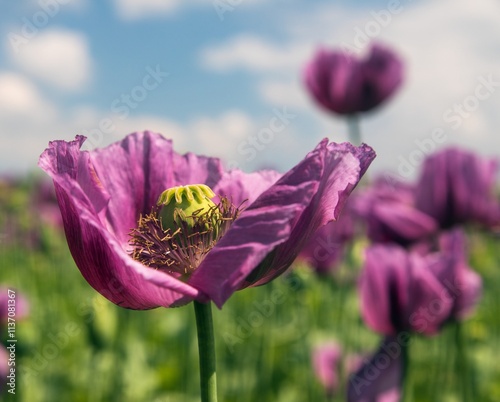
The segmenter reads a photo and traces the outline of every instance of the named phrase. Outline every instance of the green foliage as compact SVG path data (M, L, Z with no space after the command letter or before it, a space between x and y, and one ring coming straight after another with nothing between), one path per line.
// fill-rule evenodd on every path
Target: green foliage
M171 402L198 401L198 362L194 313L191 305L180 308L145 311L130 311L119 308L98 295L81 276L72 259L62 233L46 225L41 225L39 246L5 243L0 247L0 281L24 293L30 301L31 310L28 318L17 322L17 401L34 402L70 401ZM223 402L285 402L326 401L323 390L312 371L311 350L320 341L334 339L342 346L345 356L356 353L367 355L375 350L380 338L364 326L359 314L354 271L360 268L344 266L338 278L319 278L305 267L297 267L288 274L263 287L237 292L220 311L214 309L218 366L219 397ZM455 345L455 327L449 324L440 335L432 338L414 337L411 346L411 370L413 401L461 401L465 382L475 394L474 401L500 401L500 368L496 351L500 350L500 286L498 240L490 235L473 234L471 264L484 278L484 296L475 315L464 324L462 334L469 365L466 378L461 370ZM22 208L8 213L23 214ZM340 394L334 400L345 400Z

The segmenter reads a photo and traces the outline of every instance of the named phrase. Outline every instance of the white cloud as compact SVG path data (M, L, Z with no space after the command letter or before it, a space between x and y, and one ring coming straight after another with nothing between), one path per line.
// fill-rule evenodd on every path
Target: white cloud
M223 20L232 12L238 9L264 3L264 0L242 0L238 1L218 0L211 1L203 0L113 0L116 12L120 18L127 21L131 21L149 18L154 18L170 16L186 8L195 6L198 7L208 7L213 9L213 18L219 18Z
M189 124L188 129L190 136L192 139L191 143L198 152L227 159L236 159L238 144L255 131L255 122L247 115L240 111L234 110L230 110L215 118L205 116L196 118Z
M500 5L494 0L479 0L473 4L467 0L444 0L440 2L423 1L409 4L384 27L376 38L388 44L401 53L406 63L406 81L402 90L382 108L363 117L361 124L364 140L374 147L379 155L370 170L397 169L401 158L407 159L411 153L418 150L417 140L431 137L434 128L444 128L448 138L441 146L459 143L485 154L500 150L500 137L496 133L500 120L496 105L500 103L500 87L454 130L443 118L443 113L473 94L479 77L492 74L496 82L500 82L500 45L493 39L500 37ZM176 149L181 152L191 151L240 161L243 168L252 168L269 161L285 166L295 162L321 138L327 136L338 141L345 139L345 121L313 106L300 80L302 67L319 43L339 46L343 42L352 43L357 32L374 19L371 9L311 5L309 13L297 12L292 8L282 9L280 16L284 21L281 34L267 37L250 34L240 34L204 49L200 52L200 61L205 68L218 72L239 70L247 73L264 106L269 105L269 115L273 107L289 106L299 117L249 163L238 151L238 146L267 125L269 120L261 115L256 117L240 110L230 110L214 116L197 116L182 122L149 115L130 117L125 120L114 119L116 127L104 140L110 142L118 140L131 131L149 129L173 138ZM14 116L10 120L0 119L0 133L2 137L1 166L34 166L39 153L54 138L72 139L74 134L97 127L106 114L85 106L64 117L55 113L43 120L41 110L50 103L43 99L31 82L18 78L0 76L0 88L8 88L13 95L0 95L0 108ZM51 57L58 61L48 60L47 54L38 51L39 57L17 62L32 75L42 77L43 64L64 63L66 52ZM149 0L148 13L166 14L179 10L185 3L163 1L160 10ZM64 74L75 74L67 65L48 75L64 80ZM15 155L7 146L15 146L15 139L28 145ZM129 19L149 16L134 9L129 4ZM43 32L26 46L26 50L45 36ZM193 0L189 5L200 4L197 0ZM114 1L123 5L126 1Z
M83 149L90 149L101 147L120 140L131 132L149 130L160 133L165 137L173 140L175 149L179 153L192 152L221 158L226 161L235 161L244 168L250 167L238 151L238 146L257 130L261 124L240 110L230 110L217 116L197 116L185 122L181 122L152 115L137 115L122 119L117 115L104 113L86 104L63 113L58 113L54 110L50 113L44 113L43 104L48 109L49 102L39 94L30 82L14 74L0 73L0 87L8 89L13 98L9 106L7 96L0 95L0 135L2 146L0 150L0 166L3 171L22 172L35 169L40 154L46 148L49 141L56 139L72 140L77 133L88 137ZM111 129L106 132L100 130L101 122L111 120Z
M134 0L114 0L115 9L120 17L125 20L134 20L148 17L152 17L171 14L179 9L183 5L184 5L190 1L174 0L144 0L140 1Z
M20 172L34 169L39 155L56 129L54 122L58 120L59 114L57 108L49 101L43 97L33 83L21 74L4 71L0 71L0 141L2 145L0 149L0 162L2 171Z
M172 139L178 152L194 152L224 158L229 157L233 158L238 144L255 130L255 123L252 118L241 111L235 110L229 110L218 116L197 116L184 123L151 115L145 115L131 116L125 119L112 115L106 116L89 107L82 107L74 111L71 119L78 128L78 132L88 137L86 148L101 147L115 141L132 132L148 130L160 133L166 137ZM100 123L105 119L111 119L113 128L110 132L106 133L99 129Z
M493 38L500 38L500 6L496 0L479 0L473 4L467 0L445 0L440 2L425 1L411 4L402 3L401 13L390 15L390 20L385 26L379 25L379 33L371 38L387 44L400 53L405 61L406 78L402 90L378 110L364 116L362 126L365 141L376 149L378 157L370 170L397 169L401 158L407 158L410 153L419 149L415 142L419 139L430 137L435 128L443 128L447 134L447 140L435 147L441 147L455 143L463 145L485 154L500 149L500 136L495 135L500 122L500 116L491 105L498 104L500 97L500 88L495 89L489 98L479 102L479 106L455 130L443 117L443 113L473 95L480 76L487 78L491 73L495 82L500 82L500 45ZM310 9L307 14L290 9L286 10L281 38L279 43L274 35L269 38L252 34L239 35L203 49L200 54L201 65L218 73L239 69L256 74L252 78L263 102L272 105L289 105L298 108L316 121L319 129L342 127L343 119L307 105L307 92L299 81L303 67L319 44L339 48L343 44L353 45L363 37L369 24L373 27L377 21L374 15L382 9L350 8L324 4ZM305 136L299 140L304 144L311 139ZM330 135L331 131L326 131L323 135Z
M260 37L249 34L241 34L220 45L213 46L203 49L200 55L201 62L204 67L218 71L227 71L235 68L246 69L251 71L264 72L288 71L298 66L309 55L312 48L312 44L297 43L284 44L286 45L273 44Z
M270 109L267 116L252 116L241 110L232 109L215 116L200 115L183 122L147 114L130 116L124 119L119 115L97 110L93 106L83 105L72 109L45 114L43 106L47 107L51 103L41 96L33 85L23 77L8 73L0 73L0 87L8 89L13 99L9 106L7 96L0 96L0 134L2 146L0 150L0 167L2 171L23 172L35 169L40 154L47 146L48 142L55 139L72 140L76 134L82 134L88 137L83 149L102 147L120 140L131 132L149 130L160 133L167 138L173 139L175 150L180 153L191 152L220 158L230 167L237 166L244 170L252 170L263 167L275 167L281 170L289 165L291 156L295 163L305 154L302 143L293 134L296 115L291 110L280 108ZM292 113L291 124L278 121L281 112L285 117ZM265 137L260 138L258 134L264 131ZM269 129L274 130L270 138Z
M407 76L403 91L394 98L381 113L365 121L365 138L377 149L379 156L374 166L378 168L389 168L398 171L402 159L408 159L412 153L418 153L419 149L416 141L430 138L434 129L444 129L447 139L441 144L435 144L436 148L456 144L462 145L487 155L500 148L500 140L495 133L500 121L500 116L492 110L487 112L491 105L497 104L500 99L500 87L489 98L479 102L477 107L457 128L442 116L447 110L463 103L468 97L472 96L479 82L478 77L492 74L496 82L500 82L498 67L500 63L500 46L491 39L500 36L500 5L492 0L482 0L472 4L466 0L438 2L424 2L407 8L392 21L380 37L393 43L404 56L407 67Z
M56 108L49 102L43 99L38 90L27 78L20 74L9 72L4 72L0 71L0 116L4 119L8 119L21 116L22 117L35 115L39 118L44 118L49 119L54 117L56 113Z
M115 120L117 124L114 133L120 136L136 131L149 130L157 132L174 141L175 150L181 153L190 152L217 157L227 160L238 159L237 146L255 131L256 123L251 117L239 110L229 110L218 116L197 116L184 123L154 116L144 116L130 117L124 120ZM116 142L117 137L111 139Z
M92 72L92 60L87 39L83 34L63 29L47 29L29 40L29 42L19 48L17 53L8 43L11 59L24 71L58 88L71 91L83 89L90 81Z
M115 132L118 137L113 139L113 142L133 132L148 130L162 134L165 137L173 140L175 150L179 152L187 152L189 149L189 139L186 135L184 127L177 122L156 116L144 115L134 117L130 117L124 120L116 120L116 127Z
M312 104L306 93L303 89L303 84L297 77L294 79L287 80L283 79L271 79L261 82L258 87L259 93L264 101L270 105L281 106L288 106L295 109L311 109Z

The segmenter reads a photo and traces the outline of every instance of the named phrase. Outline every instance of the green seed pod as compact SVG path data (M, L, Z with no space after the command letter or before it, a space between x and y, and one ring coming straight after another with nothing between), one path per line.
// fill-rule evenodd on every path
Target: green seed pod
M217 214L218 206L210 199L216 196L208 186L201 184L192 184L194 185L179 186L168 189L163 192L156 203L160 207L159 216L163 230L170 229L173 233L179 228L183 228L187 223L187 227L191 229L207 219L202 216L209 214L213 216Z

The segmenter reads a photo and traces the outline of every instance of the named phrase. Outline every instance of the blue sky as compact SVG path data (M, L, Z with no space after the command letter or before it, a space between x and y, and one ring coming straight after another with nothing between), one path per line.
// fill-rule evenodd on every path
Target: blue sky
M301 84L301 70L319 44L331 47L362 45L355 48L361 55L366 49L360 35L385 43L401 55L406 65L406 81L400 92L382 108L362 117L363 139L379 153L372 171L391 171L400 177L415 176L423 153L456 143L486 155L498 155L500 151L500 112L500 5L496 0L386 1L355 2L339 1L190 0L111 0L98 2L89 0L27 0L2 4L0 18L0 173L20 173L35 169L38 156L52 139L73 139L76 133L90 136L86 147L104 146L121 138L132 131L150 129L173 139L178 152L192 151L221 157L230 165L247 170L271 166L283 171L296 163L325 136L337 142L347 140L345 121L316 108ZM282 130L271 133L255 147L250 139L269 127L274 116L285 116ZM435 132L445 133L436 140Z

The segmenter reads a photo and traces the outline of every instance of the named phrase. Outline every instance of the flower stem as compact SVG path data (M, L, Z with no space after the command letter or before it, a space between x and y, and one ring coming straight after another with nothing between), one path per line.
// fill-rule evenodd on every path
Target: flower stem
M357 114L352 114L347 117L349 142L350 141L353 145L359 146L362 142L362 138L361 137L359 117Z
M455 340L457 351L457 367L459 372L459 376L462 389L462 401L467 402L475 400L475 395L473 373L470 366L466 351L465 341L465 337L463 329L463 325L460 321L455 324Z
M410 368L410 353L409 349L411 341L411 337L406 344L401 345L402 361L402 394L401 401L407 402L411 402L413 399L412 392L412 388Z
M211 303L200 303L194 300L198 340L200 368L200 389L202 402L217 402L216 371L215 347L212 316L211 309Z

